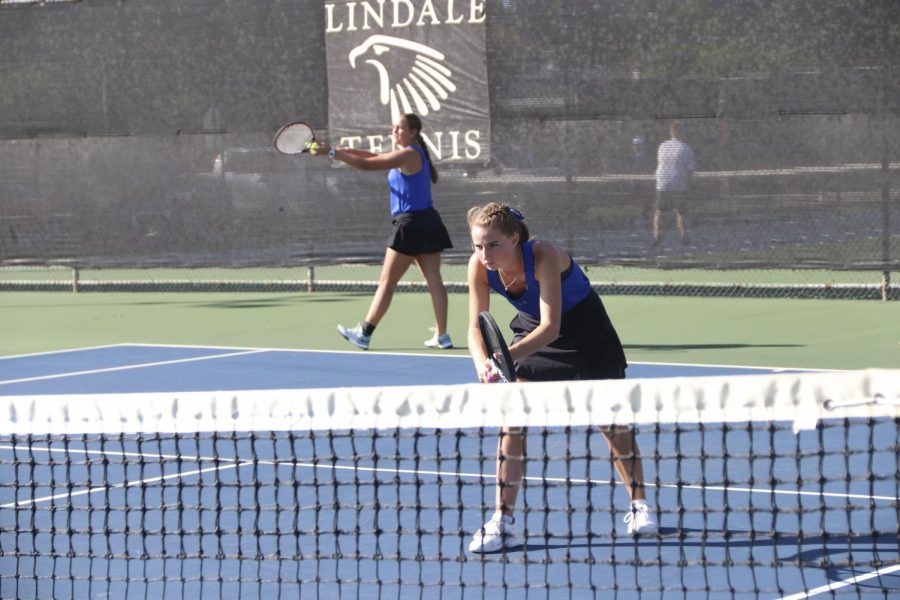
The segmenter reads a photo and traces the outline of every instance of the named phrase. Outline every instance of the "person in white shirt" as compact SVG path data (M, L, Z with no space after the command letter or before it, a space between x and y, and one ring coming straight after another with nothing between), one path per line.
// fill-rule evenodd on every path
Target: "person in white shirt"
M675 211L676 223L683 244L687 242L685 218L687 207L690 177L696 168L694 154L690 146L678 139L680 123L676 121L670 125L670 138L660 144L657 157L656 184L656 203L653 221L653 241L655 246L660 243L660 228L663 211Z

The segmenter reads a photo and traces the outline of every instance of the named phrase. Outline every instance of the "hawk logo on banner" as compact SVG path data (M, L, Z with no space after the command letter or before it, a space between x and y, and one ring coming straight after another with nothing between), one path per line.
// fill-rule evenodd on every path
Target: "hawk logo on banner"
M435 160L459 162L488 162L490 158L490 119L485 44L485 0L357 0L326 2L326 49L329 95L329 137L337 144L379 152L391 150L390 126L403 114L416 113L424 120L423 136Z
M442 64L444 55L430 47L403 39L380 35L374 35L352 50L349 57L351 66L356 68L358 58L372 55L364 61L377 69L379 77L379 96L381 104L390 106L392 123L402 114L414 112L423 117L428 115L430 111L440 111L442 100L447 100L449 92L456 91L456 86L451 82L452 72ZM387 60L391 58L392 70L386 67ZM392 74L397 82L392 85Z

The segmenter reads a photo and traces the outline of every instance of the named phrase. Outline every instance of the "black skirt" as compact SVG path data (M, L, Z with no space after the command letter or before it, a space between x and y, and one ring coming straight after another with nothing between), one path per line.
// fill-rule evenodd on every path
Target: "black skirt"
M393 218L393 230L387 242L388 247L402 254L413 256L430 253L438 253L453 246L449 234L438 212L433 207L426 210L399 214Z
M524 380L537 381L558 381L592 379L624 379L627 361L619 338L598 295L592 291L584 300L563 315L559 339L516 363L516 375ZM510 324L514 334L514 342L519 341L538 326L540 321L521 311L513 319Z

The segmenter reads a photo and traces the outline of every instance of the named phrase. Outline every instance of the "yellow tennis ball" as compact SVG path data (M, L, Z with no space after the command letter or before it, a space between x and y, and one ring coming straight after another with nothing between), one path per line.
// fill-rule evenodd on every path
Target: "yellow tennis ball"
M309 152L312 154L316 154L319 148L319 146L316 142L312 142L309 146Z

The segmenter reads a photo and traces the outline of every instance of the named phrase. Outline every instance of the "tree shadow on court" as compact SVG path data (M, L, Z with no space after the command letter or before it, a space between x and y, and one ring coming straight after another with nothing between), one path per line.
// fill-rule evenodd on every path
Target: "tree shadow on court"
M293 296L286 297L276 297L270 298L266 297L243 299L225 300L214 302L193 303L193 307L202 308L229 309L264 308L275 307L298 306L302 303L338 303L350 301L352 299L331 297L325 298L316 298Z
M577 549L589 549L593 551L618 551L628 549L660 548L660 552L676 553L683 549L701 550L704 556L715 550L731 553L743 550L750 553L751 563L767 566L836 568L852 561L857 569L869 568L868 558L877 563L880 552L897 555L897 534L836 534L820 532L800 535L795 533L734 531L724 530L661 527L658 535L642 537L599 535L593 537L581 536L570 542L560 541L556 538L543 542L538 535L531 535L525 544L506 549L506 553L520 553L570 551ZM787 553L774 554L780 550L787 550ZM717 562L711 559L711 565Z
M804 347L804 344L760 344L738 343L729 343L727 344L624 344L623 347L627 350L667 351L690 350L727 350L753 348L791 348Z
M301 307L305 304L334 304L358 301L352 297L297 295L286 295L284 296L263 296L252 298L213 300L191 300L187 301L157 300L151 300L132 302L127 302L128 306L180 306L192 308L239 309L277 307Z
M387 347L382 350L389 352L398 352L429 355L437 357L446 356L460 356L459 352L452 351L468 351L468 347L464 345L453 344L452 349L438 349L427 347L423 345L418 346L400 347Z
M623 348L627 350L667 351L692 350L730 350L752 348L794 348L805 347L805 344L760 344L733 343L729 344L623 344ZM412 346L400 348L390 348L391 351L408 352L415 352L428 351L428 349L421 346ZM467 351L469 347L461 345L454 344L453 349Z
M530 535L527 543L495 553L483 555L483 559L500 562L546 564L572 561L576 565L588 564L608 567L633 565L637 568L658 566L677 567L665 576L674 592L679 584L686 585L685 574L677 575L677 568L697 567L714 579L753 585L757 592L780 591L784 582L801 581L808 587L838 581L848 581L856 576L870 574L896 562L897 550L897 534L806 534L761 532L754 534L744 531L711 530L663 527L657 536L637 538L625 535L599 535L592 538L580 537L569 542L561 541L557 537L547 542L542 541L540 535ZM885 572L864 581L853 581L849 590L859 593L886 594L895 589L898 579L894 574Z

